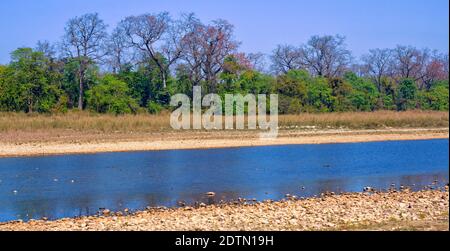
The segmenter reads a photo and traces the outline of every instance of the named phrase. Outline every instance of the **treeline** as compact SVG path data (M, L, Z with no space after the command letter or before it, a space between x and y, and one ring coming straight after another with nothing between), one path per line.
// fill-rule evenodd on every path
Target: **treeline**
M161 13L126 17L108 35L107 27L97 14L88 14L68 20L64 36L59 43L39 42L35 48L20 48L11 53L11 62L7 65L0 65L0 111L55 113L65 112L70 109L88 109L96 112L120 114L131 113L156 113L168 108L171 95L178 93L192 94L192 87L200 85L205 93L262 94L279 93L280 113L352 111L398 110L420 109L429 110L448 110L449 86L448 55L425 49L419 49L409 46L398 46L393 49L372 49L358 61L345 46L345 38L340 36L314 36L307 43L298 46L280 45L267 57L261 53L247 54L238 52L240 43L234 39L234 27L225 20L217 20L205 25L192 14L183 15L178 19L172 19L168 13Z

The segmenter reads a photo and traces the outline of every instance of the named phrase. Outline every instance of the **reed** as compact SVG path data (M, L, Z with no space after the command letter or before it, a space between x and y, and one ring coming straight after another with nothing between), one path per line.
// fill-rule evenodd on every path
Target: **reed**
M71 111L65 114L51 115L14 113L0 113L0 132L26 132L60 130L67 130L81 132L106 133L111 133L120 132L124 133L135 132L150 132L167 131L171 130L169 118L170 114L166 113L158 115L150 115L146 114L115 116L113 115L103 115L87 112ZM379 111L377 112L357 112L335 113L284 115L279 115L279 125L281 129L305 129L314 128L319 129L342 128L355 129L398 128L416 128L449 127L449 112L417 111L396 112L390 111Z

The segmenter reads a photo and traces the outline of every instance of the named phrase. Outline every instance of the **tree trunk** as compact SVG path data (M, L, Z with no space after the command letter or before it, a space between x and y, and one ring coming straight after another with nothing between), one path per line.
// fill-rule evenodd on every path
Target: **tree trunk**
M166 89L167 87L166 73L164 72L162 72L162 78L163 84L163 88Z
M82 69L80 70L79 83L79 91L78 108L79 110L83 110L83 104L84 86L84 73Z

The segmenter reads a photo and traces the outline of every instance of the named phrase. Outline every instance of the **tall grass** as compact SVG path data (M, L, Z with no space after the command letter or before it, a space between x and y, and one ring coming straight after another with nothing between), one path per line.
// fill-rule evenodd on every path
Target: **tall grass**
M137 132L155 132L171 130L169 118L170 114L152 115L143 114L137 115L126 115L120 116L95 114L87 112L78 112L72 111L66 114L54 115L42 115L34 114L30 115L21 113L0 113L0 132L26 132L60 130L67 130L81 132L88 132L109 133L120 132L124 133ZM311 114L289 115L280 115L279 120L280 129L290 129L294 128L301 129L315 128L319 129L336 128L363 129L368 129L392 127L398 128L429 127L449 127L449 112L415 111L400 112L384 111L377 112L362 112Z
M338 128L361 129L365 129L386 128L390 127L395 128L416 128L445 127L449 127L449 116L448 112L422 111L407 111L403 112L383 111L379 111L377 112L356 112L334 113L312 114L290 115L285 115L280 117L280 125L286 127L301 126L305 127L312 126L318 128Z

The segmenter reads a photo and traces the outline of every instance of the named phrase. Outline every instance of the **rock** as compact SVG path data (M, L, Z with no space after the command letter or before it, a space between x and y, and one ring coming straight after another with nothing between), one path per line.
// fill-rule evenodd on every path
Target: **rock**
M375 189L371 187L365 187L363 190L363 192L375 192Z
M102 212L103 215L106 216L110 215L111 211L108 209L104 209Z
M213 197L217 194L213 192L209 192L205 194L210 197Z

